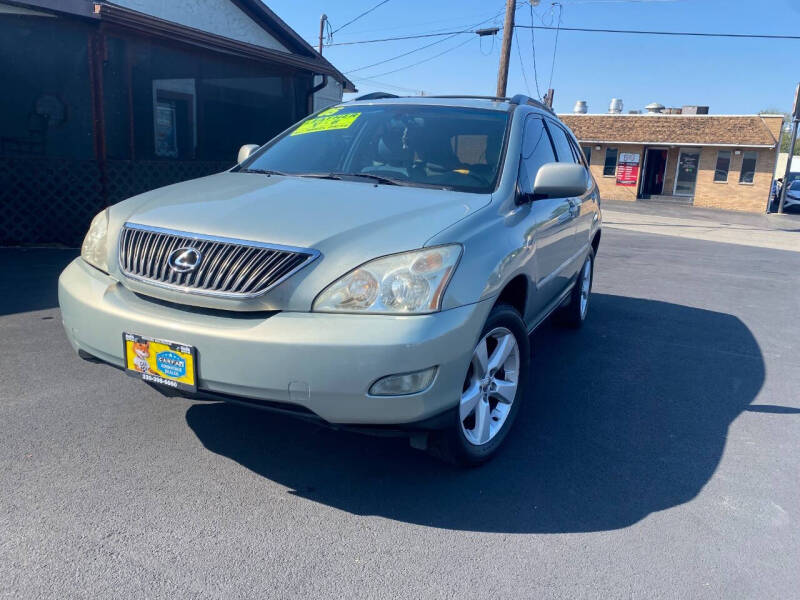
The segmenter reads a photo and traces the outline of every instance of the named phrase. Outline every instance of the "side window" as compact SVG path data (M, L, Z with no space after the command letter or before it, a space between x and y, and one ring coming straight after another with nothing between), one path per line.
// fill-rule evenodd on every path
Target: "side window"
M549 122L547 126L551 135L557 154L559 162L571 162L573 163L580 162L577 158L575 151L572 146L564 129L557 125Z
M591 162L592 146L582 146L582 150L586 159L586 162L587 166L591 164Z
M550 138L541 118L533 116L527 118L523 139L519 179L521 192L528 193L532 192L536 174L542 165L556 160Z
M568 135L568 139L573 152L575 158L575 162L584 166L584 167L588 167L588 162L586 158L583 154L580 147L577 142L573 137L569 136Z

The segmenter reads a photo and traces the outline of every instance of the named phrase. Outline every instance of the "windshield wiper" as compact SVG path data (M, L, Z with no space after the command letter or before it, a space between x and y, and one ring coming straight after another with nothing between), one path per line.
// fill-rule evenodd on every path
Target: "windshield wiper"
M361 178L370 179L379 183L390 185L394 185L407 186L412 184L403 181L374 174L366 173L329 172L331 173L299 173L295 176L325 179L344 180L351 178Z
M253 173L264 174L269 175L273 175L290 176L291 174L281 171L277 170L265 169L259 169L241 168L238 172Z

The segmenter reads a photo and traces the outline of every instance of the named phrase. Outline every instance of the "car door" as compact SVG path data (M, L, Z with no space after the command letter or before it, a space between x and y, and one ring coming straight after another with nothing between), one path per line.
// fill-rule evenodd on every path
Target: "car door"
M532 323L536 321L569 284L569 276L565 271L564 261L571 254L574 241L574 225L569 201L565 198L547 198L530 201L529 227L526 232L526 244L533 249L533 258L529 263L529 276L537 291L529 296L528 314ZM518 185L520 194L532 194L537 172L543 164L556 162L556 156L550 136L541 116L531 114L526 121L523 139Z
M595 183L590 173L588 163L575 137L568 132L568 137L576 157L576 161L584 166L587 172L587 192L583 195L573 199L573 209L575 216L576 245L579 253L579 262L583 257L583 251L591 241L595 224L599 219L599 194ZM580 268L580 262L577 267Z
M569 135L561 125L553 120L547 118L547 124L559 162L583 165L583 161L570 140ZM581 210L582 197L564 198L569 203L571 220L572 239L567 253L562 257L564 262L569 264L570 278L579 267L581 244L578 233L579 217Z

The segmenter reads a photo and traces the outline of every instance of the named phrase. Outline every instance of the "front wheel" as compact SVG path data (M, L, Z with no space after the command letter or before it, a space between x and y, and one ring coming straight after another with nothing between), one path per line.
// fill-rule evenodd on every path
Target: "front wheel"
M459 405L454 418L455 422L448 428L437 433L429 446L431 453L452 463L468 466L483 463L494 455L507 435L516 417L525 392L530 364L530 347L526 329L520 315L512 306L498 305L492 309L475 348L462 385Z

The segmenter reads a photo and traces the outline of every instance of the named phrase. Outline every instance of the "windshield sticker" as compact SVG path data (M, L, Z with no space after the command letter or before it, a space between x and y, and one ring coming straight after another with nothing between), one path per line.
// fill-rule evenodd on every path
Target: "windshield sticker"
M344 107L332 107L323 111L318 114L318 117L322 117L329 116L336 113L340 111Z
M294 131L290 135L292 136L315 132L323 131L347 129L354 123L361 113L357 113L336 114L328 116L319 116L304 122Z

